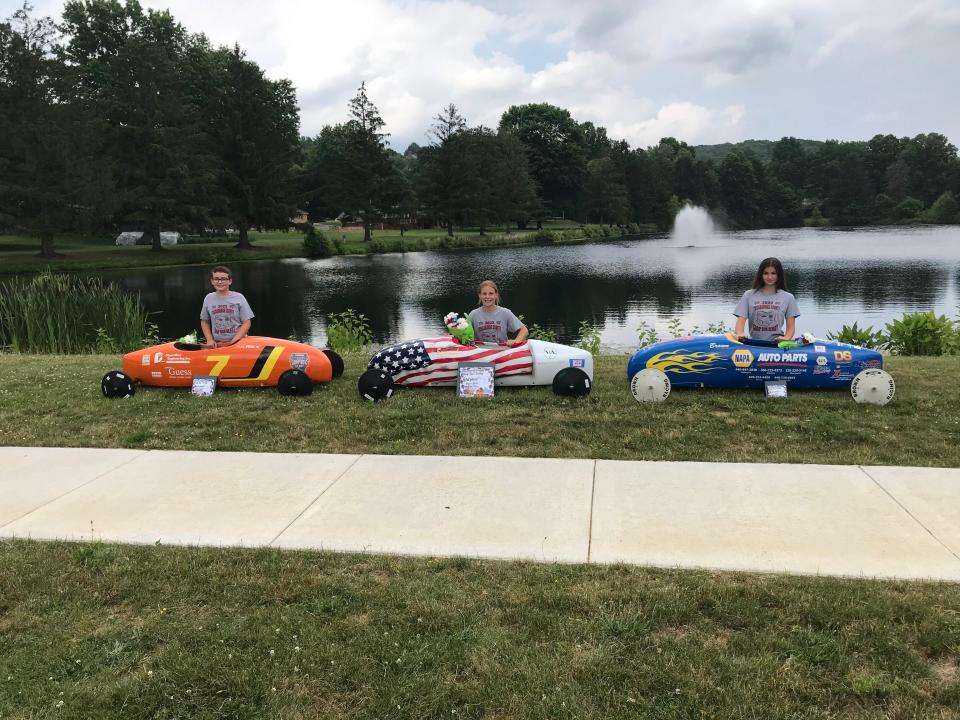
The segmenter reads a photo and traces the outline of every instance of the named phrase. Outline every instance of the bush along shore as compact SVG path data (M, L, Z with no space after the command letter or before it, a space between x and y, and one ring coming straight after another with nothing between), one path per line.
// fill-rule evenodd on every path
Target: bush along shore
M45 259L37 254L38 243L24 236L0 236L0 265L4 274L39 272L45 270L71 271L213 264L302 257L319 258L341 255L357 255L436 250L441 251L517 246L536 244L571 244L621 239L626 236L650 234L656 231L655 226L634 223L620 226L600 225L575 225L547 226L541 230L520 230L480 233L475 230L462 230L451 236L437 229L401 231L390 229L375 232L372 241L365 242L359 229L322 232L308 226L302 231L250 232L251 249L239 249L233 239L213 238L201 243L192 242L166 248L160 252L152 252L149 247L117 247L101 239L78 238L60 243L58 257Z

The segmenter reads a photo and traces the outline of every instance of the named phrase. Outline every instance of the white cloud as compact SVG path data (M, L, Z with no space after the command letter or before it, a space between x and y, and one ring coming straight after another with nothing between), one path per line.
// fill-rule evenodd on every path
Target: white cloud
M238 44L274 78L289 78L297 88L304 134L316 134L322 126L347 119L347 103L363 80L399 150L409 141L423 142L432 118L452 101L471 124L497 125L501 113L514 103L549 102L568 108L576 119L605 125L610 135L644 146L667 134L692 143L787 135L810 137L861 137L866 97L879 118L889 112L900 89L911 92L911 103L885 131L907 134L937 129L960 142L960 100L941 89L942 68L956 67L960 60L960 7L955 0L923 0L907 5L898 0L703 0L679 3L674 0L596 0L524 0L353 0L348 3L278 0L267 8L258 0L140 0L147 6L168 8L190 31L206 33L214 44ZM37 14L59 14L63 0L36 0ZM7 16L19 6L21 0L0 0ZM877 89L893 87L887 104ZM889 79L899 72L899 85Z
M634 147L646 147L656 144L661 138L669 136L694 144L723 142L737 137L740 123L745 113L744 106L730 106L719 111L686 102L677 102L661 107L653 117L634 123L613 122L608 128L613 136L627 139Z

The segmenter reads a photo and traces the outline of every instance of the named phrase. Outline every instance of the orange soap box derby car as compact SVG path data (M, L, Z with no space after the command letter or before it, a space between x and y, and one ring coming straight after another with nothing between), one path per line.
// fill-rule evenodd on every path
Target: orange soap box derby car
M180 342L168 342L125 354L122 359L122 371L109 371L102 380L101 389L105 397L131 397L134 393L134 382L160 387L192 387L194 376L214 376L221 387L276 387L283 395L310 395L314 383L326 383L342 374L344 366L341 357L331 350L322 350L300 342L267 337L248 336L231 345L214 348Z

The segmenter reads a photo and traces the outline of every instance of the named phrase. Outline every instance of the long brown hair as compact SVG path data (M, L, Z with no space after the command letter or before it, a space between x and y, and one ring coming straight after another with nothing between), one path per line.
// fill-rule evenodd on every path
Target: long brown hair
M775 269L777 273L777 290L782 290L786 291L785 275L781 261L775 257L768 257L761 262L755 277L752 288L754 290L758 290L764 287L763 273L766 268L771 267Z

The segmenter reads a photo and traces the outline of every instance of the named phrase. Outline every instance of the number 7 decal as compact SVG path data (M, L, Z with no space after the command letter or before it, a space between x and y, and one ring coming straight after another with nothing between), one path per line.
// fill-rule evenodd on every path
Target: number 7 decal
M218 377L228 362L231 356L208 356L206 359L215 363L214 364L209 373L211 376Z

